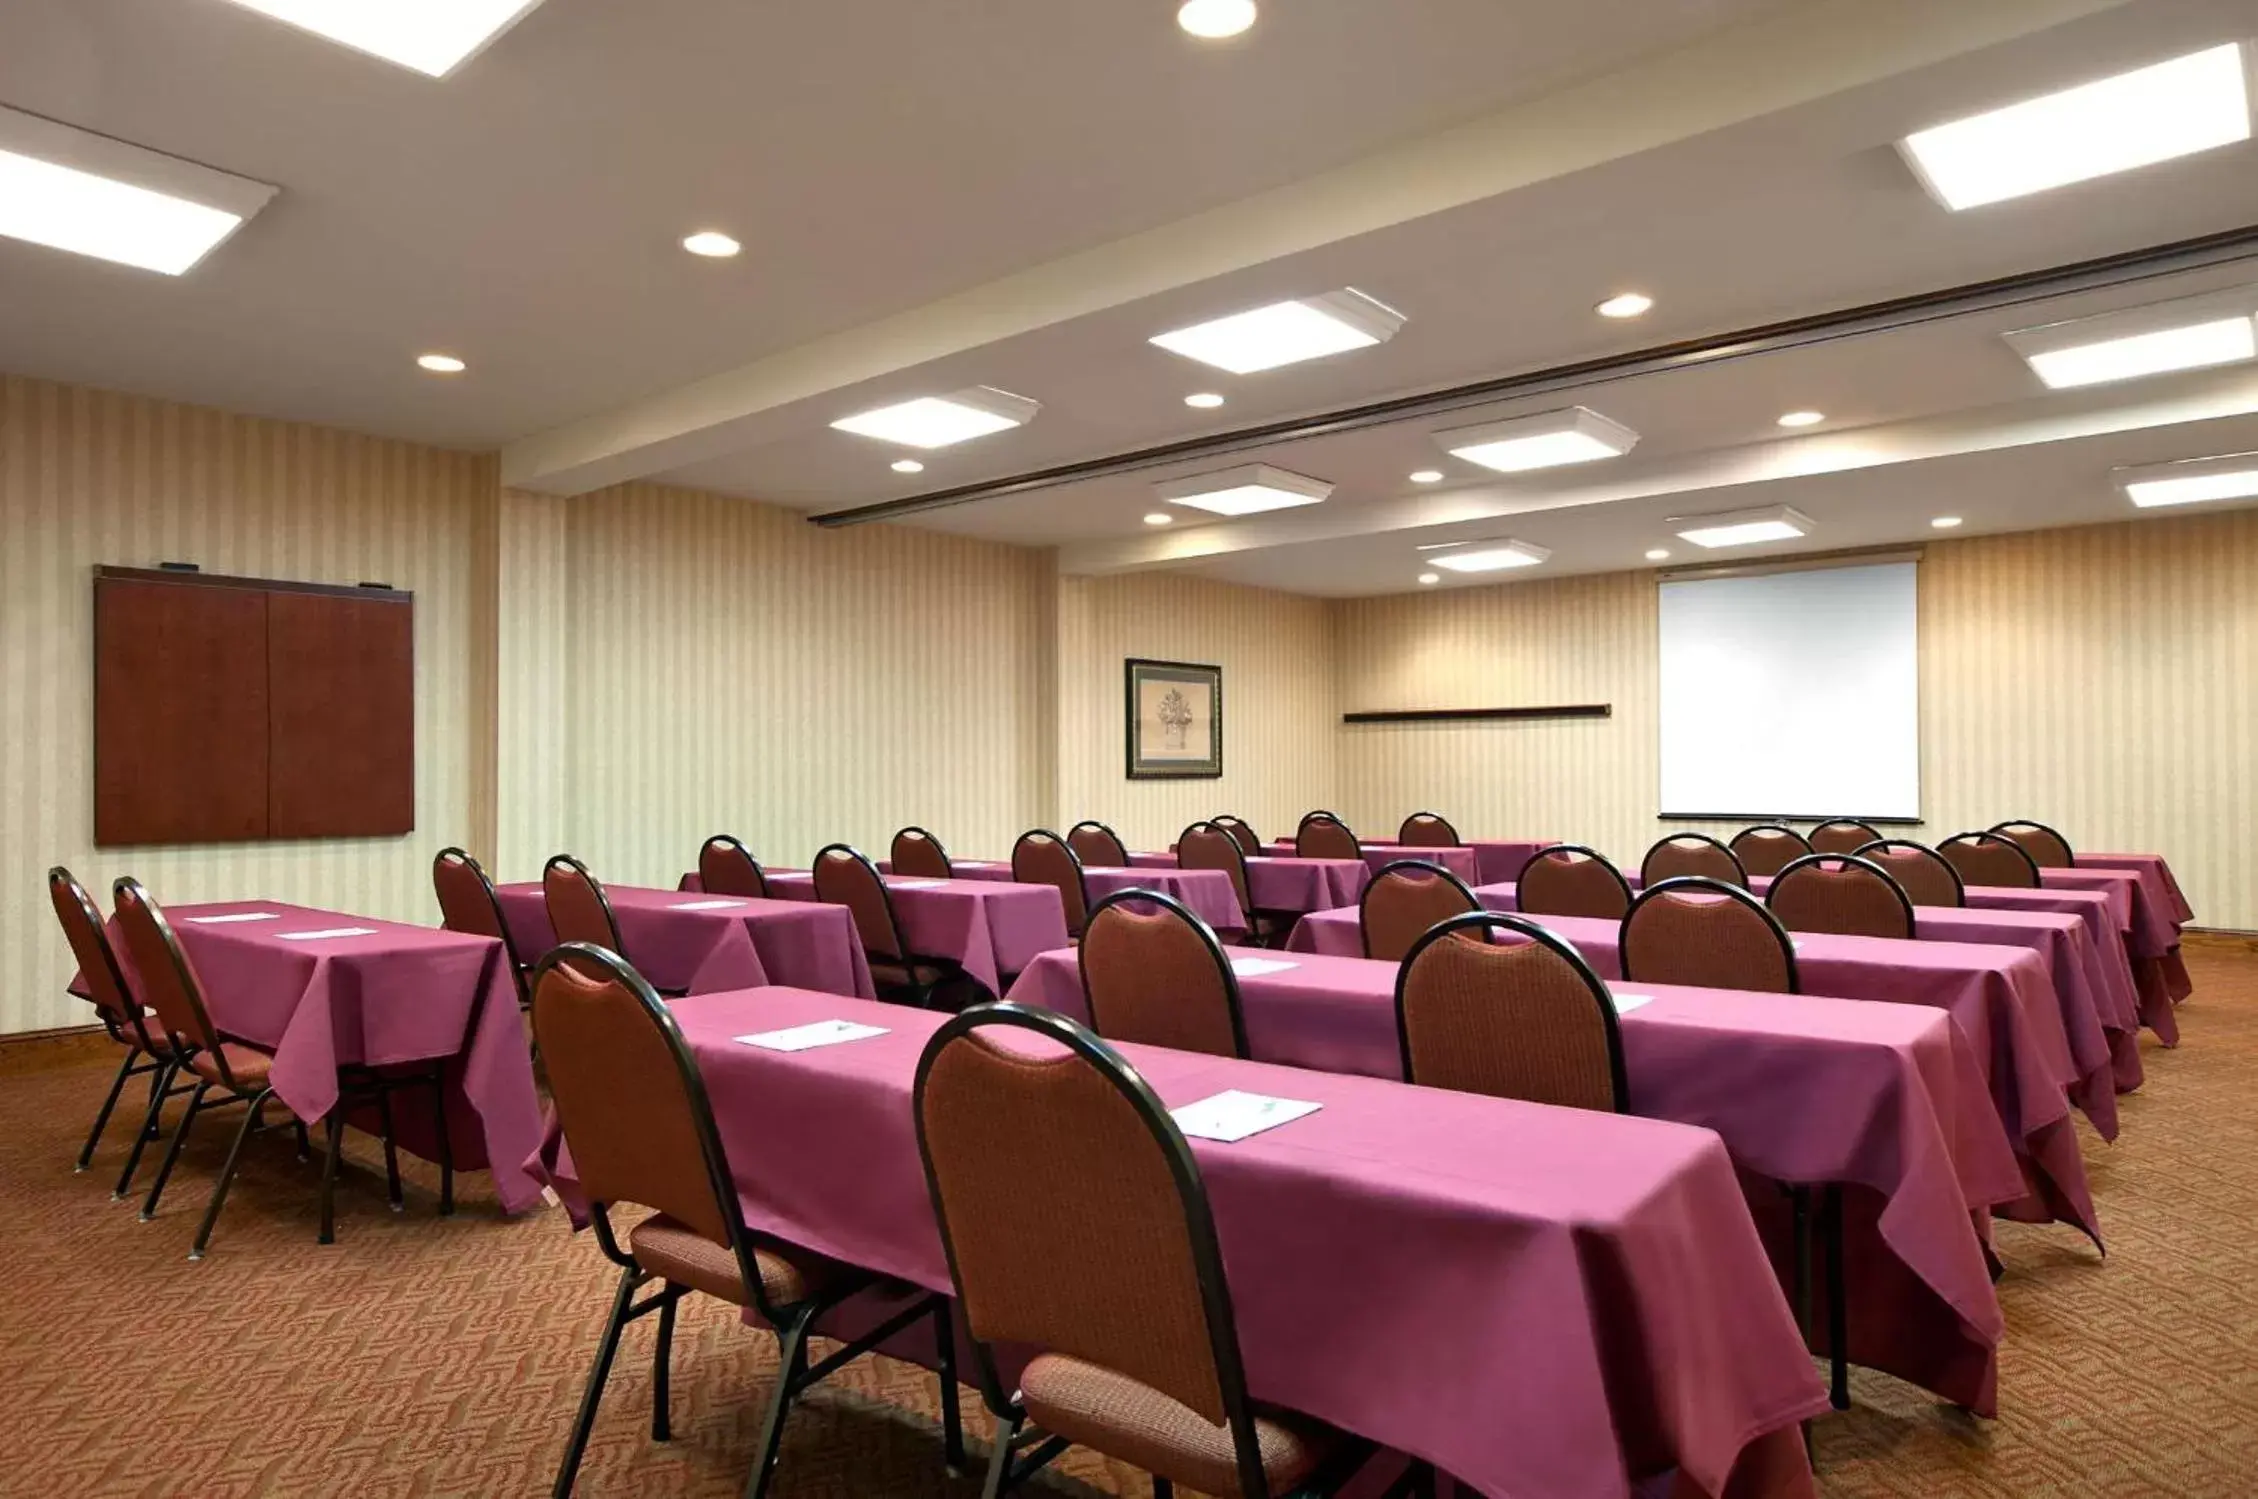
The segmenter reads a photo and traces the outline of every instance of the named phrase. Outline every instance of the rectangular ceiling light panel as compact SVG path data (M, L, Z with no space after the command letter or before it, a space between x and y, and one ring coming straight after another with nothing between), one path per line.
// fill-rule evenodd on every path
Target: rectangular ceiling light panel
M1436 567L1460 573L1483 573L1539 565L1551 556L1549 549L1512 538L1499 538L1490 540L1419 548L1430 554L1422 560Z
M1955 211L2014 198L2247 140L2251 122L2243 47L2230 43L1914 133L1899 143L1901 151L1934 198Z
M33 115L0 107L0 235L175 276L193 267L269 201L276 188Z
M1040 409L1039 402L989 387L976 387L942 396L923 397L836 420L829 424L835 429L928 451L1026 424Z
M2239 363L2258 357L2258 287L2239 288L2007 333L2004 339L2050 389L2067 389L2185 370Z
M433 77L444 77L482 50L540 4L542 0L232 0L237 4L349 47Z
M1316 296L1277 303L1150 338L1150 342L1177 354L1237 374L1251 373L1376 345L1392 337L1405 321L1400 314L1353 288Z
M1331 483L1262 464L1256 464L1155 484L1155 496L1165 502L1229 517L1235 517L1322 503L1335 488Z
M2153 508L2258 497L2258 454L2244 454L2117 469L2114 478L2136 507Z
M1519 472L1613 458L1629 452L1639 440L1637 432L1581 406L1435 433L1435 443L1458 457L1499 472Z
M1669 523L1681 538L1705 548L1718 548L1797 539L1809 534L1815 525L1809 517L1789 507L1780 506L1699 516L1673 518Z

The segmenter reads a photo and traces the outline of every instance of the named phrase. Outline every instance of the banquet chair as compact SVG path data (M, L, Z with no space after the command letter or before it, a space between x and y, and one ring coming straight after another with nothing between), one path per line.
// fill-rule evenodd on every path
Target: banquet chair
M1407 817L1399 829L1398 842L1408 846L1431 847L1461 847L1462 840L1449 822L1438 814L1422 811Z
M770 898L770 891L764 870L741 841L730 835L718 834L709 838L701 848L698 859L700 885L703 891L712 895L751 898Z
M1421 936L1442 920L1482 909L1480 901L1460 878L1440 866L1413 859L1390 862L1370 878L1359 900L1359 925L1365 958L1401 962Z
M1668 879L1688 876L1715 880L1745 888L1748 882L1747 872L1736 855L1724 844L1707 835L1689 832L1667 836L1650 847L1641 863L1640 884L1649 887Z
M460 847L447 847L435 856L432 873L435 893L442 917L441 926L448 931L494 938L501 942L521 1010L530 1004L530 966L524 962L506 922L491 879L477 861Z
M1229 1285L1201 1168L1165 1107L1132 1066L1107 1043L1063 1016L1010 1004L968 1010L936 1030L921 1056L912 1094L920 1151L956 1294L972 1336L975 1379L998 1424L983 1494L990 1499L1019 1487L1075 1443L1151 1473L1155 1495L1170 1499L1175 1485L1237 1499L1332 1495L1372 1457L1371 1446L1303 1414L1254 1402L1247 1389ZM1000 1344L1034 1352L1015 1381L1006 1382L993 1351Z
M1070 844L1045 829L1028 830L1015 842L1010 859L1012 879L1021 884L1049 884L1060 891L1068 936L1080 940L1088 920L1090 908L1088 889L1081 858Z
M130 1186L147 1143L157 1137L165 1099L192 1090L175 1084L184 1059L158 1018L144 1009L126 980L98 909L90 895L68 870L58 865L47 872L51 903L74 957L87 995L106 1034L124 1050L120 1066L75 1163L74 1171L85 1172L129 1078L148 1075L149 1095L138 1130L112 1194L112 1201L122 1198Z
M1793 942L1778 918L1744 889L1733 884L1696 877L1678 877L1647 887L1633 902L1620 927L1619 958L1625 981L1781 993L1800 992Z
M549 860L543 871L544 902L551 924L555 944L584 943L628 956L616 916L604 887L576 857L560 853ZM670 998L684 997L685 989L663 989L659 992Z
M862 853L845 844L832 844L819 851L812 866L812 883L818 901L848 908L866 954L874 983L883 998L892 994L917 1007L930 1007L941 985L965 976L957 965L944 959L915 954L904 935L888 888L873 864Z
M1534 922L1481 910L1449 918L1422 934L1404 959L1395 984L1396 1017L1405 1080L1412 1084L1603 1112L1628 1112L1628 1085L1614 1003L1599 976L1574 948Z
M1764 901L1787 930L1910 940L1915 937L1915 913L1911 897L1883 867L1851 855L1812 854L1793 861L1775 876Z
M1179 868L1224 870L1230 877L1241 909L1247 915L1249 938L1258 944L1271 945L1285 936L1297 918L1295 913L1259 910L1252 901L1246 858L1238 837L1213 821L1191 824L1178 838L1176 848Z
M943 847L935 837L920 827L908 826L898 831L891 842L889 861L891 873L897 876L943 879L953 879L953 867Z
M1808 841L1813 852L1837 854L1854 854L1867 844L1880 840L1883 836L1878 829L1860 820L1844 818L1830 820L1817 824L1808 835Z
M1213 929L1181 903L1160 891L1127 889L1106 897L1091 914L1078 958L1081 985L1093 1029L1108 1039L1241 1058L1248 1055L1239 991L1232 965Z
M1970 832L1953 836L1938 844L1935 851L1955 869L1965 885L2014 888L2037 888L2041 885L2040 866L2018 842L1990 832Z
M1911 840L1878 839L1855 850L1856 856L1870 861L1891 875L1916 906L1961 907L1965 905L1964 881L1952 864L1931 848Z
M1619 921L1628 911L1633 896L1627 881L1607 858L1586 846L1561 844L1541 849L1523 868L1516 881L1516 905L1523 914L1590 917Z
M570 1496L625 1324L656 1311L652 1439L670 1440L671 1347L678 1303L695 1290L758 1316L777 1339L779 1370L762 1423L746 1495L764 1495L776 1465L784 1423L798 1397L819 1381L922 1319L931 1318L939 1357L945 1452L952 1468L963 1462L948 1298L920 1295L854 1341L810 1365L808 1342L815 1320L868 1289L893 1294L902 1288L869 1272L754 1229L748 1224L700 1069L673 1015L652 988L616 953L583 943L553 949L536 968L533 1009L535 1033L547 1062L555 1116L601 1253L622 1271L553 1492ZM654 1211L626 1230L624 1247L610 1211L621 1204Z
M1237 843L1243 854L1249 857L1259 856L1263 851L1261 840L1251 825L1234 815L1222 814L1209 819L1216 827L1222 829Z
M2064 836L2047 825L2025 820L2013 820L2000 823L1989 830L1992 834L2008 839L2022 848L2039 868L2071 868L2076 864L2073 850Z
M1812 852L1812 846L1802 835L1787 827L1775 824L1760 824L1744 829L1735 835L1728 846L1747 876L1774 876L1789 863Z
M268 1128L261 1115L274 1094L270 1077L275 1056L268 1049L225 1037L213 1023L197 975L161 907L133 877L118 879L114 888L116 920L145 999L155 1011L185 1072L197 1079L138 1216L151 1221L195 1120L202 1114L240 1102L247 1112L235 1135L191 1247L190 1260L202 1259L234 1178L247 1137ZM327 1145L321 1183L319 1243L334 1243L334 1191L347 1109L369 1099L341 1078L339 1099L326 1116ZM302 1127L299 1135L301 1159L306 1145ZM389 1157L391 1150L389 1127L384 1132ZM210 1102L214 1089L225 1096Z
M1295 839L1294 856L1300 858L1355 860L1362 859L1362 849L1356 837L1344 824L1328 815L1313 814L1298 827Z
M1084 820L1068 830L1067 843L1084 865L1102 868L1130 868L1131 861L1125 845L1116 833L1106 824L1093 820Z

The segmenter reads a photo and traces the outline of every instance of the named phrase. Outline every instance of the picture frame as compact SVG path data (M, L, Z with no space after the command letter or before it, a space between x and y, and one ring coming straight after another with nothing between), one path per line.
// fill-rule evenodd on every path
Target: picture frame
M1127 779L1219 779L1223 773L1223 702L1220 666L1138 658L1125 659L1125 746Z

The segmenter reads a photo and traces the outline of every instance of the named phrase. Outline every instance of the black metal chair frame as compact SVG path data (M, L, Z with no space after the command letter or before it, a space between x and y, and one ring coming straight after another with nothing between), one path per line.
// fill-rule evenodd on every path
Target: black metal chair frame
M1219 814L1204 820L1226 832L1240 848L1243 857L1259 855L1263 849L1259 837L1251 826L1242 819L1232 814Z
M441 850L434 858L434 877L436 886L437 872L441 866L450 864L466 868L476 877L491 911L510 967L521 1010L529 1006L530 994L528 986L530 967L522 960L492 880L477 859L460 847L450 846Z
M1739 876L1739 881L1745 892L1748 878L1745 866L1729 845L1710 835L1696 832L1681 832L1663 837L1650 846L1642 858L1640 869L1642 887L1659 883L1650 877L1649 868L1657 852L1666 846L1675 843L1698 842L1705 843L1724 853L1731 861ZM1710 878L1705 876L1675 876L1674 878Z
M950 1045L977 1029L996 1027L1029 1031L1064 1048L1115 1089L1148 1130L1169 1167L1183 1213L1244 1499L1269 1499L1240 1352L1232 1301L1205 1186L1191 1149L1151 1087L1119 1052L1087 1028L1057 1013L1006 1003L969 1009L944 1023L927 1042L914 1077L913 1102L921 1160L953 1281L961 1298L963 1287L949 1219L928 1139L924 1102L932 1066ZM996 1499L1036 1474L1070 1447L1066 1439L1029 1428L1027 1411L1008 1395L989 1345L975 1337L973 1359L981 1395L998 1424L982 1499ZM1323 1499L1355 1475L1375 1451L1370 1444L1352 1440L1336 1458L1286 1499ZM1398 1495L1422 1468L1417 1463L1388 1493ZM1155 1480L1156 1499L1170 1499L1172 1489L1167 1480Z
M792 1305L778 1305L768 1296L752 1251L757 1242L784 1244L747 1226L702 1076L673 1015L656 992L622 957L591 944L575 943L552 949L536 967L536 985L549 970L570 959L590 964L622 983L635 998L669 1050L689 1099L707 1178L721 1208L731 1253L754 1309L779 1339L779 1372L763 1423L746 1495L763 1495L776 1465L785 1418L799 1394L926 1316L932 1318L938 1352L946 1463L953 1474L964 1466L949 1297L930 1295L811 1366L807 1360L809 1334L818 1318L882 1279L869 1271L826 1294ZM659 1314L653 1377L653 1440L670 1440L670 1364L676 1305L694 1289L647 1272L621 1247L609 1217L609 1203L592 1199L586 1206L600 1251L623 1270L553 1492L560 1499L571 1494L625 1325L654 1311ZM562 1099L555 1101L567 1147L572 1134ZM662 1287L638 1303L635 1294L654 1279Z
M1094 819L1086 819L1075 824L1068 830L1067 839L1069 846L1074 835L1086 831L1094 831L1101 834L1111 843L1113 853L1118 856L1119 867L1130 867L1129 852L1124 842L1109 825Z
M946 878L954 878L953 864L944 846L939 839L918 825L908 825L897 831L889 842L889 863L898 863L897 857L903 838L914 838L923 840L940 860Z
M1412 824L1423 819L1428 819L1440 825L1450 838L1449 845L1431 845L1438 847L1463 847L1464 843L1454 826L1448 819L1431 811L1418 811L1406 817L1398 828L1398 843L1409 844L1407 834Z
M1260 946L1275 946L1282 933L1290 933L1294 921L1298 919L1297 913L1263 910L1254 905L1244 843L1227 827L1212 818L1192 823L1177 837L1177 866L1184 869L1181 847L1184 837L1197 830L1205 828L1222 833L1232 843L1236 869L1232 872L1236 894L1240 897L1248 923L1248 939Z
M2042 833L2056 841L2060 846L2068 863L2061 867L2075 867L2075 851L2069 840L2056 829L2046 824L2026 819L2011 819L1994 825L1987 831L1994 835L2004 837L2022 847L2020 842L2008 836L2008 829L2029 830ZM2036 855L2032 855L2033 863L2037 863Z
M1879 840L1883 836L1879 830L1863 820L1852 818L1832 818L1815 824L1809 834L1805 835L1805 841L1812 844L1816 852L1816 838L1820 833L1832 828L1849 828L1858 830L1868 842Z
M2013 840L1991 831L1971 830L1942 840L1935 847L1935 852L1949 864L1952 860L1943 852L1946 848L1963 843L1979 845L1987 841L1996 842L2012 850L2027 865L2031 878L2029 888L2041 888L2043 884L2041 868L2027 850ZM1963 875L1963 891L1966 879Z
M598 906L602 911L611 939L607 946L625 958L625 949L616 916L602 882L595 877L582 862L572 855L560 853L551 857L544 865L542 881L545 901L549 873L561 867L569 870L583 880L594 895Z
M1740 829L1725 845L1739 862L1738 845L1741 840L1753 834L1783 834L1795 841L1804 851L1799 857L1815 852L1807 836L1786 825L1778 823L1758 823ZM1744 877L1746 873L1745 861L1741 861Z
M1356 857L1361 858L1363 854L1363 843L1343 821L1329 813L1313 813L1304 817L1297 827L1294 843L1294 857L1336 857L1332 856L1306 855L1302 851L1302 839L1313 825L1330 823L1348 837L1357 851Z
M1529 858L1516 878L1516 903L1526 914L1539 915L1555 913L1528 910L1525 901L1525 886L1529 870L1554 854L1579 855L1599 865L1611 876L1623 895L1626 913L1635 895L1620 869L1602 854L1588 846L1562 843L1549 845L1539 850Z
M1930 846L1912 840L1894 839L1877 839L1854 851L1853 857L1866 858L1876 850L1887 853L1905 849L1915 850L1933 860L1951 879L1955 893L1954 906L1964 907L1966 884L1956 867Z
M1327 821L1344 825L1344 821L1336 813L1322 809L1316 809L1304 814L1297 822L1297 834L1299 829L1314 821Z
M769 898L771 894L765 870L742 841L729 834L717 834L708 838L701 847L699 865L702 871L707 850L718 848L741 855L754 874L759 898ZM712 892L719 894L728 892Z
M809 873L816 898L823 901L822 874L826 861L836 854L847 856L859 865L879 892L896 947L896 954L874 953L865 947L866 959L874 957L882 962L897 963L912 977L906 988L914 1007L931 1008L933 996L948 982L970 978L954 959L914 952L907 940L889 889L874 863L859 850L846 843L831 843L818 851ZM914 973L920 966L939 970L940 976L934 984L917 984ZM857 941L862 941L857 924Z
M1880 878L1897 898L1904 914L1904 932L1901 940L1914 940L1916 917L1914 904L1909 895L1889 871L1869 860L1853 855L1811 853L1793 860L1774 876L1764 899L1765 906L1770 910L1790 875L1801 869L1830 863L1861 869Z
M1440 877L1458 890L1467 900L1469 913L1480 913L1483 908L1482 902L1465 882L1445 867L1424 859L1405 858L1392 861L1373 873L1359 896L1358 905L1360 943L1365 957L1372 957L1372 946L1368 927L1367 904L1373 891L1390 874L1401 872Z
M1038 828L1026 831L1015 841L1010 861L1012 877L1015 883L1051 884L1049 879L1030 879L1021 873L1019 852L1037 840L1047 840L1062 850L1068 859L1080 892L1084 931L1093 912L1089 891L1081 859L1070 843L1047 829ZM1070 929L1070 936L1080 936Z
M1175 898L1159 890L1131 888L1113 892L1090 910L1086 931L1095 925L1100 913L1115 906L1135 902L1162 908L1191 928L1199 937L1218 968L1223 985L1235 1055L1244 1060L1251 1056L1244 1024L1242 1003L1235 970L1217 934L1204 920ZM1077 953L1078 975L1091 1026L1101 1037L1105 1036L1090 983L1088 946L1084 944Z
M1541 945L1571 965L1591 995L1605 1030L1614 1113L1630 1113L1627 1072L1618 1018L1610 991L1588 961L1570 944L1537 923L1502 913L1478 910L1440 922L1416 940L1399 967L1394 993L1400 1059L1405 1081L1417 1085L1411 1045L1411 1028L1406 1009L1407 989L1415 964L1423 953L1439 942L1479 928L1489 941L1496 930L1506 930Z

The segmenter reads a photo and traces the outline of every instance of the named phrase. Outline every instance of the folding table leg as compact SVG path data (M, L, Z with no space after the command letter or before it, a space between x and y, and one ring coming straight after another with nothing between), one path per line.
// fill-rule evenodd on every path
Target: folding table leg
M342 1145L343 1127L342 1102L333 1108L326 1121L326 1150L320 1192L320 1223L318 1242L324 1246L334 1244L334 1192Z
M390 1089L380 1084L377 1090L377 1101L386 1169L388 1203L392 1212L397 1213L404 1211L404 1201L398 1165L394 1123L390 1103Z

